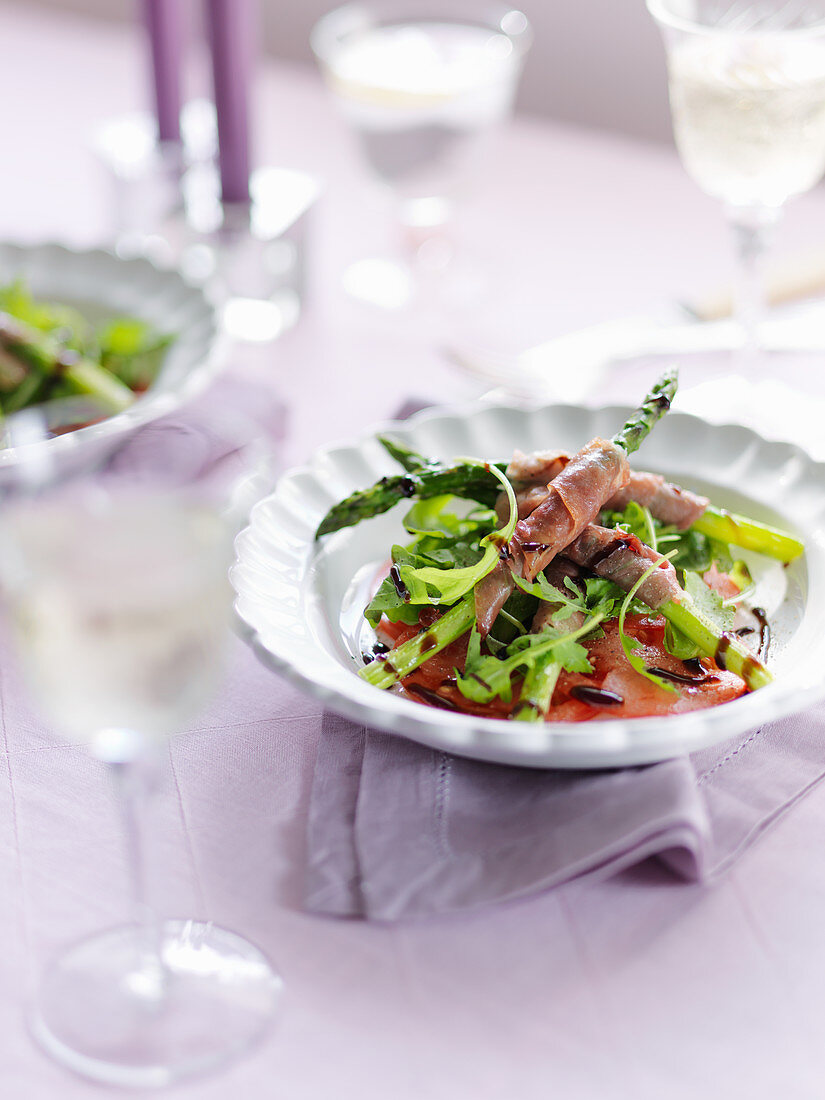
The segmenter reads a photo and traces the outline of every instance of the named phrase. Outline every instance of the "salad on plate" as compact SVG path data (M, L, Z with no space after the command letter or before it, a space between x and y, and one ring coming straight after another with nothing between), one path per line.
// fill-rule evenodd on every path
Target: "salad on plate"
M154 381L164 355L173 339L171 335L157 331L149 322L135 317L112 317L95 324L72 305L35 300L24 281L18 279L0 288L0 414L8 416L32 405L75 398L86 398L98 417L117 414L128 408Z
M410 540L392 546L363 613L372 631L360 675L370 684L434 708L523 722L554 721L571 722L677 714L721 704L769 685L770 625L763 609L755 604L754 554L785 565L804 553L804 545L789 533L726 510L654 473L631 469L628 459L669 408L677 387L676 371L665 374L612 439L594 438L575 454L546 450L491 463L468 457L445 462L424 457L392 437L379 440L403 470L333 505L315 532L319 539L410 500L403 524Z

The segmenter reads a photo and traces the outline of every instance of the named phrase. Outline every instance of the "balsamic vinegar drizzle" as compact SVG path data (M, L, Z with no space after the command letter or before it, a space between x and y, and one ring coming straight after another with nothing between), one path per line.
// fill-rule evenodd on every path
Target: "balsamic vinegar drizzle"
M394 564L391 568L389 574L395 587L398 596L407 601L409 600L409 591L401 578L398 566Z
M589 568L595 571L598 565L604 561L617 551L631 546L631 540L627 538L617 537L609 542L590 559Z
M724 671L727 669L727 665L726 654L732 643L732 638L729 632L723 632L717 645L714 658L717 667Z
M383 659L385 654L389 652L390 647L384 643L376 641L372 648L362 654L362 658L365 665L372 663L376 659Z
M760 627L760 633L758 655L762 660L766 659L771 640L771 630L764 607L753 607L752 612Z
M759 642L757 654L762 660L766 659L770 645L771 639L771 628L764 608L760 607L752 607L751 612L759 625ZM734 631L735 634L741 637L750 635L756 633L756 628L748 626L743 626Z
M404 687L409 694L417 696L430 705L444 709L453 711L457 711L461 709L454 702L419 684L415 683L409 684L405 682Z
M700 666L701 674L697 675L692 675L669 670L655 666L650 666L645 669L649 673L671 682L692 685L718 681L719 677L709 673ZM685 660L684 664L689 663Z
M580 701L595 706L614 706L623 704L624 700L622 696L611 691L584 684L576 684L570 690L570 695Z

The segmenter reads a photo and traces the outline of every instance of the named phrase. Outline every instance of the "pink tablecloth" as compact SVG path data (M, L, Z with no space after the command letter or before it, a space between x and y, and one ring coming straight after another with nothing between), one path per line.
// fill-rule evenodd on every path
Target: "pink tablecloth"
M175 1091L186 1098L281 1097L297 1100L539 1100L733 1098L822 1097L825 1077L825 932L825 791L814 791L713 887L663 882L640 869L598 885L572 885L532 900L467 917L391 927L324 920L299 911L307 801L320 723L320 707L262 668L238 641L228 683L212 712L171 744L168 789L160 807L154 857L155 887L168 913L208 917L256 940L277 962L289 986L278 1028L256 1055L218 1077ZM728 266L720 212L685 179L672 151L521 121L503 136L494 172L465 217L465 232L500 263L501 274L518 293L484 322L526 341L702 288ZM337 288L341 267L365 246L360 236L369 209L350 147L311 73L272 66L260 83L259 157L320 172L329 182L314 241L313 293L301 326L276 346L236 355L233 370L277 389L291 411L284 461L302 460L315 446L386 416L411 389L430 399L472 393L471 383L444 367L434 332L401 316L377 316L347 304ZM102 1094L48 1062L28 1041L20 1013L30 978L58 944L123 917L126 885L116 816L103 769L78 749L55 744L42 732L8 666L2 665L0 835L0 1094L16 1100L77 1100ZM141 103L142 59L133 33L17 5L0 7L4 62L0 75L6 156L0 234L92 241L106 233L105 195L83 142L96 120ZM805 242L825 219L825 194L805 196L791 212L779 247Z

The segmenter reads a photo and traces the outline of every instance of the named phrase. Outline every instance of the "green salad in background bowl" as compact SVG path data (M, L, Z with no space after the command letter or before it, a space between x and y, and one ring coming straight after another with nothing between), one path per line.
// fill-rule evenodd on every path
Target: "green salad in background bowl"
M0 243L0 412L4 418L32 406L54 407L74 404L81 412L37 445L64 455L84 453L89 445L113 444L119 436L179 408L209 383L218 365L218 325L216 312L200 287L189 285L177 271L160 269L144 258L123 258L103 250L82 251L55 244L30 246ZM0 468L16 465L24 456L24 447L0 447Z

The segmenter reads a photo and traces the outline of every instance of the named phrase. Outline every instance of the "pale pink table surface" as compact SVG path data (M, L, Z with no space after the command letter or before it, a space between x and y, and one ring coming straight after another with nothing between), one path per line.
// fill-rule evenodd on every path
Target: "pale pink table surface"
M159 810L155 886L168 914L208 917L257 941L279 966L289 987L277 1029L254 1056L216 1077L172 1091L182 1097L305 1100L538 1100L823 1097L825 1087L825 790L814 790L713 888L647 881L644 871L599 885L577 885L479 916L391 927L323 920L299 911L306 808L320 718L320 706L268 672L237 642L228 683L209 715L172 743L170 784ZM466 216L466 231L484 244L520 300L493 322L516 344L700 290L729 268L720 212L686 180L671 150L520 120L502 138L490 176ZM371 208L352 149L312 72L272 66L260 80L257 159L318 172L327 181L313 246L313 293L300 327L276 345L236 356L235 371L273 386L291 410L284 462L302 461L317 446L389 415L406 394L457 399L475 391L436 354L437 335L401 316L380 317L347 304L337 286L344 262L362 253ZM64 942L125 917L126 885L116 811L101 764L46 737L8 667L1 668L3 781L0 787L0 1096L13 1100L95 1097L107 1092L65 1074L30 1045L21 1011L30 982L48 953ZM16 5L0 6L3 170L0 235L26 239L61 238L80 244L103 240L109 227L104 184L85 143L97 121L143 104L142 57L135 33ZM825 193L798 201L779 237L782 250L810 242L825 225Z

